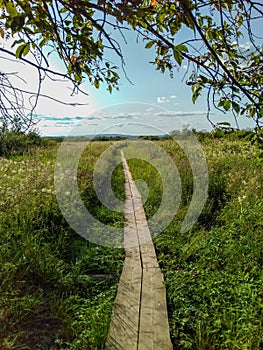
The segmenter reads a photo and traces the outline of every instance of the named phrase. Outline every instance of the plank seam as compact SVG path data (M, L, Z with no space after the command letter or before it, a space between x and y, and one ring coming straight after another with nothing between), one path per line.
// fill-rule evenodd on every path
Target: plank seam
M121 149L121 154L125 176L126 180L127 179L130 190L131 197L133 210L133 215L135 220L136 228L136 234L139 251L141 267L141 273L140 294L139 307L138 322L137 343L136 350L138 350L139 346L140 328L141 311L142 303L142 294L143 274L143 267L142 254L139 240L138 229L138 224L137 219L135 213L135 207L134 198L135 198L133 193L131 184L130 179L131 179L131 175L127 162L125 158L122 150Z

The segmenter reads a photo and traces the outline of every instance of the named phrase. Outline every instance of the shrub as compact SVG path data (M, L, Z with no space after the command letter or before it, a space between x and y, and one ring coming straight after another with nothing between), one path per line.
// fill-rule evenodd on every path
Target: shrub
M26 134L22 132L5 130L0 132L0 156L8 158L12 156L22 155L27 152L31 149L37 146L40 146L42 142L41 137L35 132L30 132Z

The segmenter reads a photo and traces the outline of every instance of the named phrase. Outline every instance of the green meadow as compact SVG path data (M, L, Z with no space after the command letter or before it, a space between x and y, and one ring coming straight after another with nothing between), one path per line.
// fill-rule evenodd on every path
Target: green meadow
M181 226L191 201L193 189L193 179L190 162L175 141L168 139L152 141L164 149L176 165L182 181L182 196L177 215L165 230L154 239L157 256L165 278L171 337L175 349L217 350L222 349L258 350L263 348L263 177L261 151L245 137L245 132L240 131L227 134L196 133L206 157L209 175L208 198L200 216L188 232L182 233ZM10 149L0 157L0 346L1 350L23 350L52 349L75 350L92 349L103 350L109 326L110 318L124 259L124 249L99 246L79 236L68 224L61 213L56 197L54 185L54 170L59 142L54 140L45 140L38 142L30 142L20 153L20 147ZM83 201L92 215L105 224L120 228L125 224L123 214L114 212L100 203L93 186L93 173L97 158L116 141L91 141L81 158L78 169L78 186ZM149 220L161 204L163 184L157 171L148 162L138 159L130 159L128 163L134 179L143 179L148 185L148 196L144 206ZM124 178L120 164L113 173L111 182L116 197L124 201Z

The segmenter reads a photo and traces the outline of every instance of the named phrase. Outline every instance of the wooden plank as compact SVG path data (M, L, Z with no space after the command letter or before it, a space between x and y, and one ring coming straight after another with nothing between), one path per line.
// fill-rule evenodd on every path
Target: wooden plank
M139 337L138 350L171 350L173 349L170 338L167 310L165 288L163 282L163 276L159 268L143 268L142 294L141 305L140 322Z
M125 262L119 282L117 294L113 311L111 318L111 322L105 349L114 350L120 350L124 349L131 350L137 350L139 325L140 306L142 273L140 253L137 236L136 222L135 220L132 195L130 188L129 180L126 175L125 188L125 192L126 196L124 208L125 212L124 240L125 250Z
M115 349L120 350L172 350L172 345L170 339L165 290L162 274L157 261L154 247L144 211L140 193L132 179L127 163L122 152L122 160L125 177L125 225L124 229L125 261L119 284L113 312L107 341L105 349L111 350Z
M131 350L137 350L139 323L140 306L142 269L141 268L140 252L138 248L130 248L126 257L121 277L119 282L117 295L115 301L114 309L112 314L110 327L107 341L105 349L116 349L120 350L124 349Z

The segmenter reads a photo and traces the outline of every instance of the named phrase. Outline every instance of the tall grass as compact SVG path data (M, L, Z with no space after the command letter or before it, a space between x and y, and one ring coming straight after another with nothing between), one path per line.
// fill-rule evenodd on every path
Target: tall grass
M115 297L118 278L122 269L123 253L121 249L111 249L95 245L85 240L72 231L62 216L55 197L53 181L53 172L56 153L56 146L31 155L8 159L0 158L1 175L0 186L1 195L0 206L1 225L0 230L0 281L1 285L0 302L0 348L4 350L19 349L103 349L107 334L113 302ZM96 159L107 144L105 143L102 148L97 144L95 155L87 152L83 156L83 161L80 165L79 176L80 186L84 194L86 187L91 189L90 176ZM85 199L86 205L96 210L91 198ZM118 172L115 177L120 188L119 192L123 192L122 179L118 180ZM81 172L85 164L89 164L91 168ZM104 221L109 213L102 214ZM102 211L98 204L97 211ZM120 226L124 218L120 218Z
M262 266L263 262L262 217L263 202L262 197L262 164L257 156L259 151L249 143L232 135L214 139L202 134L201 140L207 159L209 171L209 195L201 216L188 233L181 233L180 227L192 198L193 182L190 165L182 150L171 140L158 140L157 145L165 149L174 160L182 179L182 200L177 214L172 223L154 240L159 261L165 276L171 336L175 349L227 349L258 350L263 348L263 283ZM66 350L103 349L107 335L110 317L124 258L123 250L98 246L83 239L72 230L62 216L54 194L53 175L57 146L53 144L30 154L16 155L8 159L0 158L0 250L0 348L4 350L25 349L62 349ZM93 171L97 159L113 142L91 142L82 156L78 172L78 183L83 200L93 215L103 222L118 227L123 226L123 215L113 212L99 202L93 187ZM145 205L147 217L152 217L161 203L163 183L152 166L141 160L132 159L128 162L134 179L143 179L148 185L148 195ZM112 187L119 200L124 200L122 168L118 165L113 174ZM147 192L141 182L141 188L146 196Z
M165 276L171 335L175 349L263 349L263 279L262 268L263 261L262 182L263 178L262 163L258 157L259 151L249 143L236 139L232 135L219 140L205 139L203 146L207 158L209 171L209 188L207 201L199 220L188 233L180 233L180 227L191 198L192 186L192 177L189 165L176 146L174 142L166 141L159 142L174 158L183 179L183 199L177 215L174 220L164 232L155 239L155 243L159 260ZM150 191L158 194L161 190L158 178ZM146 212L150 213L154 209L145 202ZM150 168L144 167L146 173L145 178L150 175ZM136 173L136 166L131 164L132 171Z

